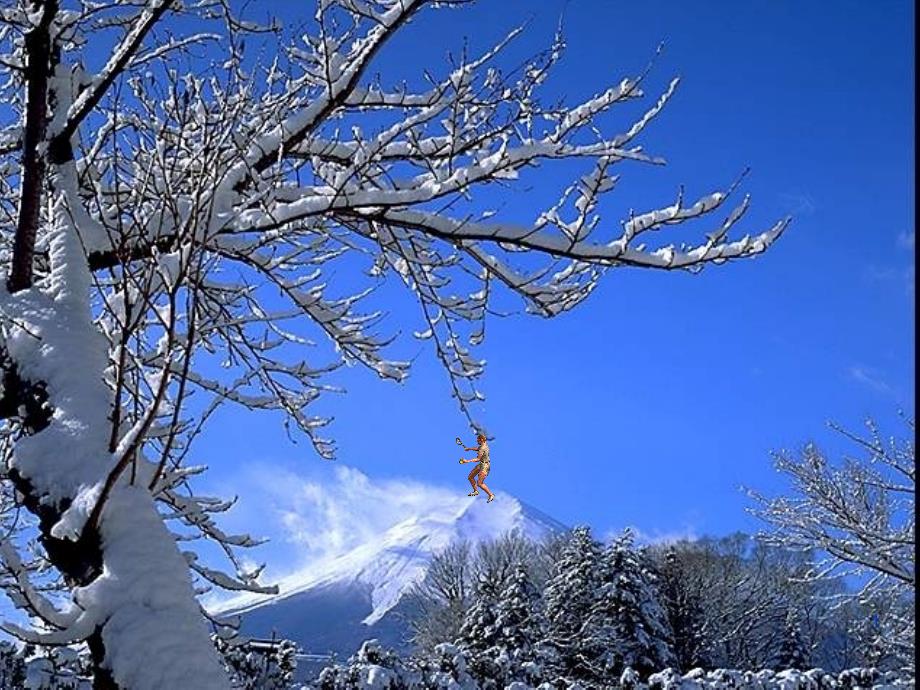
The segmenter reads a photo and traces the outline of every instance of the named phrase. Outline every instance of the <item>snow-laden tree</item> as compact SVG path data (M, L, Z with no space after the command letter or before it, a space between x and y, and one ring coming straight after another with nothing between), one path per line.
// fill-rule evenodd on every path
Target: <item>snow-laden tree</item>
M496 610L500 589L496 583L484 577L477 582L471 604L465 613L459 636L455 642L464 653L469 662L470 673L481 682L486 681L493 687L498 687L493 680L501 673L488 652L498 642L499 630L496 618Z
M4 690L89 690L92 684L87 669L86 659L78 651L65 647L61 648L37 649L32 645L15 646L6 641L0 641L0 687Z
M786 615L782 633L782 638L773 668L806 670L810 668L811 652L804 637L800 612L794 607L790 607Z
M571 680L593 680L599 675L596 663L597 645L591 629L596 602L602 582L602 546L592 537L589 527L579 526L573 530L559 552L553 573L543 591L543 603L546 625L546 646L553 651L553 657L550 661L551 670L561 677Z
M519 562L514 568L504 585L499 588L490 579L480 580L473 603L467 611L457 644L469 661L469 670L483 688L503 688L513 681L534 681L541 677L543 662L539 647L544 634L539 597L525 565Z
M813 443L808 444L797 454L782 452L775 454L775 467L791 480L793 495L770 498L751 492L760 505L755 512L775 528L764 537L784 548L813 551L822 556L804 577L820 579L833 575L849 575L862 586L852 595L877 613L871 619L877 645L891 658L913 669L915 625L915 448L913 419L906 419L908 437L884 439L874 423L867 422L868 435L858 435L835 425L831 426L852 443L860 455L844 457L841 462L834 463Z
M543 593L546 628L546 646L553 652L547 667L566 680L597 684L620 675L628 667L644 676L675 664L672 633L659 588L658 579L650 561L633 547L632 534L628 531L605 548L595 541L586 527L575 528L559 555L554 572Z
M26 663L20 650L14 645L7 641L0 641L0 688L11 688L22 687L25 681L26 675Z
M342 363L361 365L381 378L402 382L410 367L387 350L397 326L362 308L363 298L390 275L403 284L420 309L418 338L430 341L463 412L470 416L484 364L474 355L497 288L520 297L529 311L549 318L577 306L612 269L691 270L763 253L787 227L785 218L758 235L730 236L748 208L748 197L727 208L737 184L687 203L683 194L661 209L630 213L620 225L598 217L599 202L613 191L623 164L661 163L637 142L677 89L675 79L642 111L628 108L643 96L644 73L603 89L583 102L561 103L545 96L542 84L563 53L562 37L524 64L504 58L520 29L478 54L459 53L445 68L423 65L410 85L375 75L380 50L410 22L467 4L466 0L317 0L313 19L296 32L255 24L233 14L230 0L8 0L0 9L0 263L7 277L0 298L0 409L5 476L34 520L45 562L69 591L68 601L51 601L21 572L18 601L38 625L7 630L39 644L88 643L98 688L226 688L228 682L195 595L209 585L265 591L234 550L256 543L246 535L227 535L214 520L233 503L194 493L189 482L201 470L193 442L216 409L225 403L281 412L327 458L334 452L312 403L332 387L327 375ZM561 185L559 196L536 203L530 219L484 210L481 192L563 159L583 164L583 173ZM232 574L203 565L189 543L198 537L216 542L228 556ZM700 219L711 221L707 230L669 244L664 231ZM312 348L316 334L333 345L328 356Z
M420 690L423 686L420 672L414 669L396 654L380 645L375 638L364 642L359 650L344 664L336 664L326 668L321 673L317 684L318 690Z
M537 645L543 639L544 629L539 595L524 564L518 564L507 583L500 593L495 608L495 623L497 631L497 638L493 644L499 656L506 658L512 670L520 670L527 664L533 663L537 657Z
M526 566L520 563L515 569L509 582L501 592L495 608L495 624L498 631L497 639L489 651L498 667L502 670L502 680L505 685L515 681L537 684L544 676L547 660L543 643L545 636L542 605L539 593Z
M463 650L451 643L440 643L429 653L425 653L419 658L414 659L414 665L420 672L424 689L429 690L479 690L479 686L475 679L468 671L469 662Z
M225 640L215 635L214 640L230 678L232 687L244 690L287 690L291 687L297 666L296 655L299 647L291 641L284 639L258 640L249 639L241 640Z
M659 588L659 579L649 559L634 547L632 531L628 530L612 541L604 551L602 565L603 581L596 604L592 630L600 644L599 653L606 671L619 676L628 666L645 678L654 671L675 666L677 661L673 651L673 635Z
M473 550L467 542L455 543L433 557L424 579L411 588L405 601L411 614L409 619L415 645L423 650L430 652L439 644L459 638L477 581L488 581L499 594L513 580L517 568L524 564L530 581L536 586L542 582L537 579L545 568L542 546L526 538L517 531L512 531L494 540L481 543Z

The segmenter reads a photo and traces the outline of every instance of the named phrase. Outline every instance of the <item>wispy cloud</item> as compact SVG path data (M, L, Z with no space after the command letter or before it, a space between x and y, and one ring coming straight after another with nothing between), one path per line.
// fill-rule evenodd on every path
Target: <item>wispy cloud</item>
M874 369L861 365L856 364L849 367L847 371L849 378L861 384L879 394L889 397L896 397L896 392L884 379L881 373Z
M668 530L655 529L647 530L634 526L628 527L635 536L636 543L643 545L653 545L668 544L683 541L695 541L700 537L694 525L686 524L680 528ZM608 542L621 535L622 531L609 530L604 536L604 541Z
M915 295L915 269L914 265L904 267L888 266L882 266L870 264L865 267L864 275L867 280L873 283L889 283L900 287L908 298L913 299Z
M466 495L456 490L406 479L375 479L352 467L340 464L315 466L305 473L295 473L264 463L255 465L237 479L239 485L234 489L243 496L234 510L233 523L251 530L256 535L269 538L270 543L257 549L256 558L269 560L272 578L287 575L309 564L335 558L372 541L397 524L411 517L436 511L439 506L449 506Z
M345 466L337 466L331 479L322 482L292 475L285 478L284 490L278 493L284 504L280 511L286 541L303 547L312 557L324 557L340 555L372 540L396 524L410 517L429 511L439 503L448 503L456 499L457 492L407 480L373 480L361 471Z
M907 265L903 265L903 260L899 260L896 264L881 265L877 264L867 264L864 269L864 278L872 283L882 284L886 283L896 286L900 286L906 296L912 301L915 297L915 266L913 262ZM904 230L896 236L896 246L900 249L912 253L915 248L915 230Z
M451 509L468 499L464 492L406 479L375 479L352 467L341 464L314 464L303 472L290 472L270 463L255 463L247 470L234 477L233 485L220 487L219 494L236 493L242 498L222 522L222 527L231 532L245 532L269 541L241 555L250 569L256 563L267 564L262 583L283 586L288 578L309 577L356 548L380 540L389 529L413 517ZM204 599L207 606L218 607L238 598L235 594L217 590ZM210 565L223 568L226 564L219 560Z

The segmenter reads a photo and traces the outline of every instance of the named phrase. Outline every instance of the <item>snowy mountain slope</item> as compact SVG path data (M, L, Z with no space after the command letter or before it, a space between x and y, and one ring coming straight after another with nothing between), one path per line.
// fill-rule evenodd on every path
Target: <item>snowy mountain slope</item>
M320 652L332 651L347 657L366 637L373 636L400 647L405 632L400 601L413 584L422 580L433 557L449 545L464 540L474 543L492 540L512 530L518 530L527 537L538 539L567 528L543 513L506 494L498 494L496 500L490 504L464 496L452 497L420 514L401 521L370 542L362 544L343 555L316 563L277 582L280 593L274 596L247 595L230 600L221 606L221 611L242 615L244 633L255 636L269 636L273 632L296 641L309 650Z

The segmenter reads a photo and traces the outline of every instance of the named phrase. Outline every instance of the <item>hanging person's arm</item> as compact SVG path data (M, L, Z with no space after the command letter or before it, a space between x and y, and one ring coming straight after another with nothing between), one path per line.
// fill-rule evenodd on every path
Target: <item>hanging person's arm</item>
M463 446L464 450L470 452L476 452L477 454L476 458L470 459L461 459L459 463L464 464L481 461L482 451L481 446L467 447ZM459 437L458 440L459 443Z

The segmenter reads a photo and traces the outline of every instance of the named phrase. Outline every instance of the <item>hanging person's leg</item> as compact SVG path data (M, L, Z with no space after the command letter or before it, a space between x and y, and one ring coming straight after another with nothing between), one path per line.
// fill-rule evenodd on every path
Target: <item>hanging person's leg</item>
M481 488L488 494L489 498L487 502L491 502L494 498L494 494L490 490L484 483L488 473L488 469L480 469L478 473L477 480L477 484L479 488Z
M473 490L468 496L475 496L479 494L474 477L475 478L479 471L479 467L478 465L472 469L468 476L468 480Z

